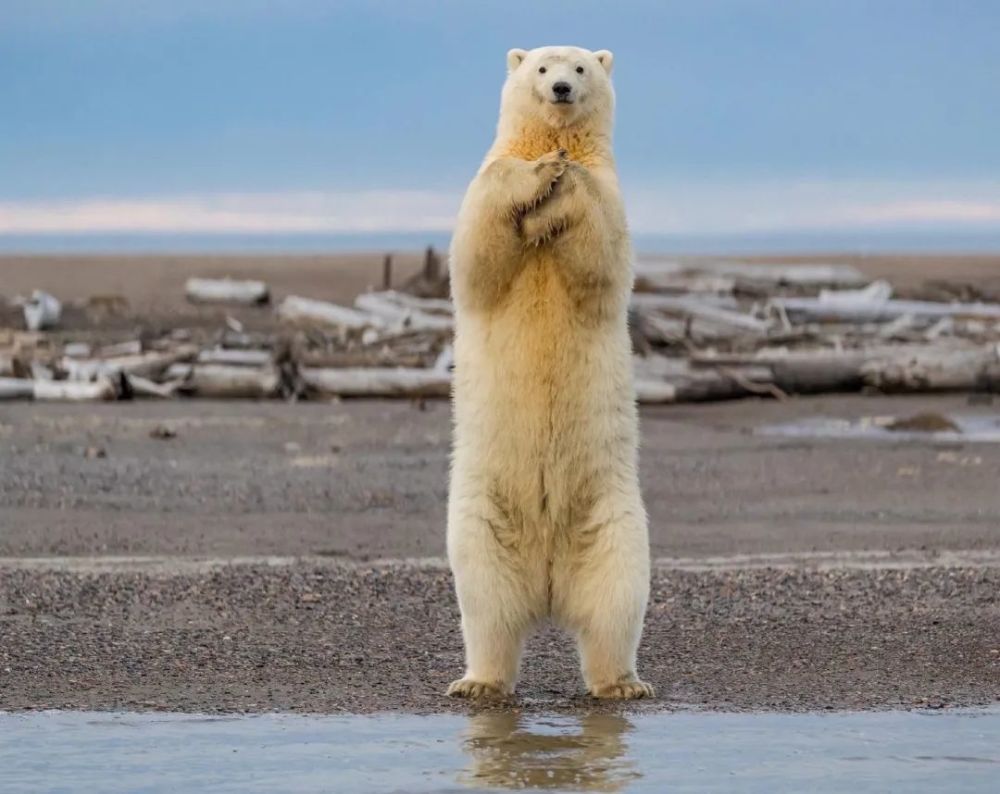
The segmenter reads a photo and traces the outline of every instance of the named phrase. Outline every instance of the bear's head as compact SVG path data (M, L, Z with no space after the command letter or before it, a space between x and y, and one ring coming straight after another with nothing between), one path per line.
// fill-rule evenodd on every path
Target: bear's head
M565 46L550 46L531 50L511 49L507 56L508 75L503 89L500 117L520 121L538 120L552 127L567 127L594 121L609 124L613 115L614 94L610 78L613 60L612 52L605 50L593 52L582 48Z

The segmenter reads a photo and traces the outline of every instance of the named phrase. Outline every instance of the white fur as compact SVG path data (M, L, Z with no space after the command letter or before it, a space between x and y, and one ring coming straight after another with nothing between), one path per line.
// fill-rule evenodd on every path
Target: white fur
M611 148L614 97L610 81L611 53L562 47L510 51L496 140L463 201L451 251L452 284L456 308L455 434L448 517L448 552L461 609L467 660L466 674L448 690L458 696L502 695L513 691L525 637L538 622L550 617L578 637L584 680L594 696L630 698L651 695L653 690L636 676L636 656L649 587L648 531L637 478L637 424L626 313L631 283L629 241ZM555 104L551 86L560 80L571 84L573 103Z

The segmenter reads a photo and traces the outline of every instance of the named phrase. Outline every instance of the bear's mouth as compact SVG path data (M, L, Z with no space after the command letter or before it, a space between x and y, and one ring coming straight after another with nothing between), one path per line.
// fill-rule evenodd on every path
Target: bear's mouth
M570 105L574 104L574 99L567 97L559 97L551 100L552 104L563 104Z

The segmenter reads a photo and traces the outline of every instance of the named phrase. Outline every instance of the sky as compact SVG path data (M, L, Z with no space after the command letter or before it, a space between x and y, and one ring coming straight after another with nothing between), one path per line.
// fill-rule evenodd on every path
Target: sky
M492 139L508 48L563 44L614 50L618 104L615 144L631 225L640 235L709 236L898 230L956 235L1000 234L1000 2L989 0L690 0L647 2L447 0L281 0L0 0L0 239L126 233L245 235L447 233L462 193Z

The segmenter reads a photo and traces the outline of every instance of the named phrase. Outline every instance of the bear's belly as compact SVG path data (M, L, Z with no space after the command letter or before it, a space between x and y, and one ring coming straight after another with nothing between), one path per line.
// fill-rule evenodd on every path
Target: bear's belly
M630 348L624 317L620 321L595 324L582 317L554 275L540 270L523 274L502 307L488 313L460 317L456 345L456 470L472 475L465 481L491 492L498 501L516 504L524 519L549 525L567 525L579 520L602 487L613 487L614 471L632 458L635 441Z

